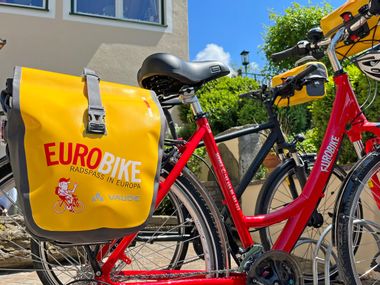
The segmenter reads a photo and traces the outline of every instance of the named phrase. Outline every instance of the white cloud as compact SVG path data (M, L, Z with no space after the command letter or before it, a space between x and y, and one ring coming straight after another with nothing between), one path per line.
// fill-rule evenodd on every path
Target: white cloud
M211 60L215 60L220 61L225 64L229 66L231 59L230 53L224 51L223 47L210 43L212 44L207 44L206 48L199 52L196 56L196 60L198 61Z
M207 44L205 48L197 54L195 60L197 61L214 60L219 61L228 66L231 72L229 76L236 76L237 72L232 68L232 65L231 56L229 52L225 51L223 47L216 44L210 43L211 44ZM249 66L248 67L249 72L254 73L259 73L260 69L259 65L255 62L250 62Z
M250 72L256 73L260 72L260 68L258 64L256 62L252 62L249 64L249 68Z
M230 53L224 51L223 47L220 46L216 44L210 43L212 44L207 44L207 46L201 51L196 55L196 61L200 61L211 60L219 61L228 66L231 72L230 76L231 75L236 74L236 73L231 66L231 58Z

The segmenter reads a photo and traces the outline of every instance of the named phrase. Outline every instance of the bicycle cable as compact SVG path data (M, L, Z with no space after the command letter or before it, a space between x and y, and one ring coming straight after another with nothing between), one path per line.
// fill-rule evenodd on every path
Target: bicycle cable
M366 108L365 106L367 103L369 99L369 98L372 94L371 90L372 90L371 82L370 81L368 77L368 76L365 75L367 82L369 86L369 88L368 95L366 99L362 104L361 106L360 104L360 109L364 109Z
M375 85L375 88L373 94L371 91L371 86L369 92L370 92L372 97L371 101L368 105L363 108L363 112L371 106L374 102L377 96L378 83L376 81ZM368 81L371 81L368 78L368 76L366 76Z

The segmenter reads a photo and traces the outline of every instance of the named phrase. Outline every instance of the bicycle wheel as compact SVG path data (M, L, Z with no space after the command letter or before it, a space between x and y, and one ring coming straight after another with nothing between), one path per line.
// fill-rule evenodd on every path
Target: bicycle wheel
M30 235L25 229L23 216L21 210L18 205L18 198L16 194L12 199L7 195L15 190L15 186L13 178L13 174L9 163L6 157L0 158L0 195L2 198L7 197L10 204L6 207L7 211L0 216L0 284L11 284L8 278L7 274L21 271L26 272L34 272L30 251ZM37 278L37 276L31 276L36 273L29 273L26 278Z
M188 174L180 176L172 187L164 205L157 209L152 220L145 229L140 232L131 246L126 249L125 253L126 259L118 261L113 269L112 279L116 281L123 281L123 276L118 271L141 270L146 271L168 269L201 270L212 271L224 269L226 258L225 239L220 234L223 228L221 224L213 219L218 216L214 207L201 186ZM82 246L59 246L53 243L44 242L32 243L32 255L41 281L46 285L62 285L75 280L84 279L93 279L95 275L90 265L89 257ZM107 252L102 256L100 261L105 261L114 247L110 247ZM133 276L133 280L147 279L146 274ZM73 250L73 256L67 253ZM155 279L154 275L150 279Z
M305 281L311 281L313 278L313 251L318 240L324 229L331 224L334 212L335 201L339 191L340 186L345 177L345 172L340 167L335 166L331 177L324 191L325 196L320 202L317 209L291 253L297 258L304 276ZM295 173L295 163L293 159L289 159L273 171L268 177L260 191L256 205L256 214L267 214L287 205L300 195L302 189ZM262 244L266 250L269 250L278 237L285 225L286 221L264 228L259 231ZM314 156L309 155L304 157L306 173L309 174L314 164ZM330 265L331 271L331 275L338 273L334 259ZM322 266L318 268L320 279L324 276L324 269ZM333 256L336 260L336 255L333 251Z
M345 284L378 284L380 281L380 185L380 154L376 152L370 154L356 166L348 178L342 193L337 212L336 229L336 237L338 252L338 259L342 272L341 276Z
M54 203L53 208L55 213L60 214L64 213L66 210L66 205L63 201L59 200Z
M76 203L74 207L73 206L73 210L75 213L79 213L83 212L84 208L85 210L85 206L83 202L81 201L76 201Z

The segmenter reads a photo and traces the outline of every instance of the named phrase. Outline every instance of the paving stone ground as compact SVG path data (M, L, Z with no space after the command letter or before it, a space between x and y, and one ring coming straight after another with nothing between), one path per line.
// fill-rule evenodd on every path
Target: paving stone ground
M34 272L30 272L32 273L20 273L3 276L0 276L0 285L21 285L19 284L28 285L39 285L43 284L39 281L37 274ZM342 284L340 283L332 283L332 285L335 284Z
M42 284L39 280L37 275L36 272L30 272L26 273L18 273L6 275L0 275L0 285L42 285ZM332 285L337 285L342 283L332 283ZM325 283L320 283L321 285ZM371 284L373 283L369 283L367 284Z
M21 285L19 284L28 285L40 285L42 284L39 280L37 275L36 272L29 272L27 273L19 273L4 275L0 275L0 285Z
M8 274L4 274L2 275L0 270L0 285L42 285L42 283L40 282L36 272L27 272ZM167 261L163 255L164 251L160 250L161 257L154 260L155 264L161 264L162 261L165 265ZM190 267L195 270L199 265L199 269L201 269L203 264L202 262L193 262ZM189 247L187 257L197 256L192 247ZM378 284L377 282L373 283L372 281L367 283L363 283L363 285ZM65 274L69 271L65 266ZM236 264L232 264L232 267L236 267ZM331 283L336 285L342 283ZM191 268L186 268L186 264L184 269L189 269ZM323 282L319 284L324 284L324 282ZM143 249L141 252L143 253Z

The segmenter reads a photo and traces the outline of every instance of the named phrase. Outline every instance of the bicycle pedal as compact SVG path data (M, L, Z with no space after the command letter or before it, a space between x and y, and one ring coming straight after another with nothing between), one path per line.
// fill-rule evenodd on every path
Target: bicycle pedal
M238 271L241 272L248 272L251 267L251 266L255 261L257 259L261 256L264 252L262 245L256 244L258 245L253 245L253 247L248 251L241 256L242 260L240 263L240 265Z

